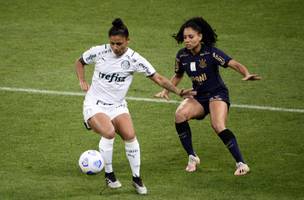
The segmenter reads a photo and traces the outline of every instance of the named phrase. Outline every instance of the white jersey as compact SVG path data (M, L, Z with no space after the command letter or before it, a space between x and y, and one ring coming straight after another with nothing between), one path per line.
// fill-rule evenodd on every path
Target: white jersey
M134 72L138 72L145 73L146 76L152 76L156 72L152 65L144 58L136 52L129 48L123 55L117 56L112 50L109 44L104 44L106 45L96 46L91 48L82 54L83 59L86 64L95 64L95 68L94 73L92 79L92 83L86 95L86 99L91 98L96 99L109 104L118 104L123 102L130 86L132 82Z

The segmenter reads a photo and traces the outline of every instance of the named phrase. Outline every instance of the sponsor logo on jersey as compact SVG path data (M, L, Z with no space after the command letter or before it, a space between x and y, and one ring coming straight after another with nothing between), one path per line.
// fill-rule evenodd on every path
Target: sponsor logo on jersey
M192 71L196 71L196 62L191 62L190 65L190 70ZM183 64L183 63L182 62L182 64Z
M100 79L104 79L108 81L110 83L114 81L115 82L125 82L125 80L127 77L122 76L118 76L120 75L116 73L110 74L106 74L99 72L99 77Z
M107 49L109 50L104 50L100 53L105 54L112 52L111 49Z
M122 69L126 69L125 70L130 68L130 62L127 60L123 60L125 61L122 61L121 65Z
M221 64L219 65L224 65L225 63L225 62L224 58L219 55L215 53L212 54L212 56Z
M184 52L178 56L180 57L180 58L189 56L189 53Z
M206 51L202 53L200 53L201 58L202 57L206 55L209 55L211 53Z
M144 63L140 63L138 64L140 68L141 67L147 74L151 74L151 73L148 67L143 64Z
M96 56L96 54L90 54L90 56L89 56L85 59L87 63L90 63Z
M191 79L193 81L199 83L197 84L202 84L203 82L207 80L207 75L204 73L198 76L192 76Z

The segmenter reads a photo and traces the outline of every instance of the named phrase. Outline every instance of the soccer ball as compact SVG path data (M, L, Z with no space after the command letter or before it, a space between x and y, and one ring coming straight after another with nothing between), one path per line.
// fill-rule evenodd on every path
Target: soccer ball
M104 166L104 161L100 153L101 152L99 152L95 150L88 150L84 152L83 152L80 157L79 160L79 166L82 172L89 175L94 174L101 172Z

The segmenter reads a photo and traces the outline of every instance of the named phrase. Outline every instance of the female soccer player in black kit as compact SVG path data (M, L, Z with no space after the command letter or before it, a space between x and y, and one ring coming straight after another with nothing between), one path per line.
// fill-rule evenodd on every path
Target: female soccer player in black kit
M225 127L230 104L228 90L223 81L219 73L219 66L231 68L243 75L243 81L262 79L256 74L250 74L246 67L230 57L220 50L215 47L217 36L211 26L201 17L194 17L185 22L180 28L178 32L174 37L178 43L184 42L185 48L180 49L177 54L176 59L175 74L170 80L175 86L179 84L185 72L192 81L193 88L198 94L192 98L186 98L178 107L175 114L175 123L176 129L182 144L188 155L189 159L186 169L189 172L194 172L197 166L201 161L193 149L191 134L191 130L187 120L196 119L202 119L210 113L211 126L229 150L236 162L236 170L234 175L238 176L247 174L250 170L248 166L245 162L238 146L236 138L232 131ZM168 95L169 91L165 89L154 96L169 99Z

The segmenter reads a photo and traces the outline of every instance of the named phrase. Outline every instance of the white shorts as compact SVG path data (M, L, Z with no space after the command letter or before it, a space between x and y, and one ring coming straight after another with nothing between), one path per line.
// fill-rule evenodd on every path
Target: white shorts
M128 113L129 115L129 111L127 106L127 102L125 101L119 104L111 104L103 102L99 100L93 99L85 99L83 105L83 112L84 122L86 123L87 127L89 127L87 121L96 114L99 113L103 113L107 115L111 120L118 116L119 115L124 113Z

